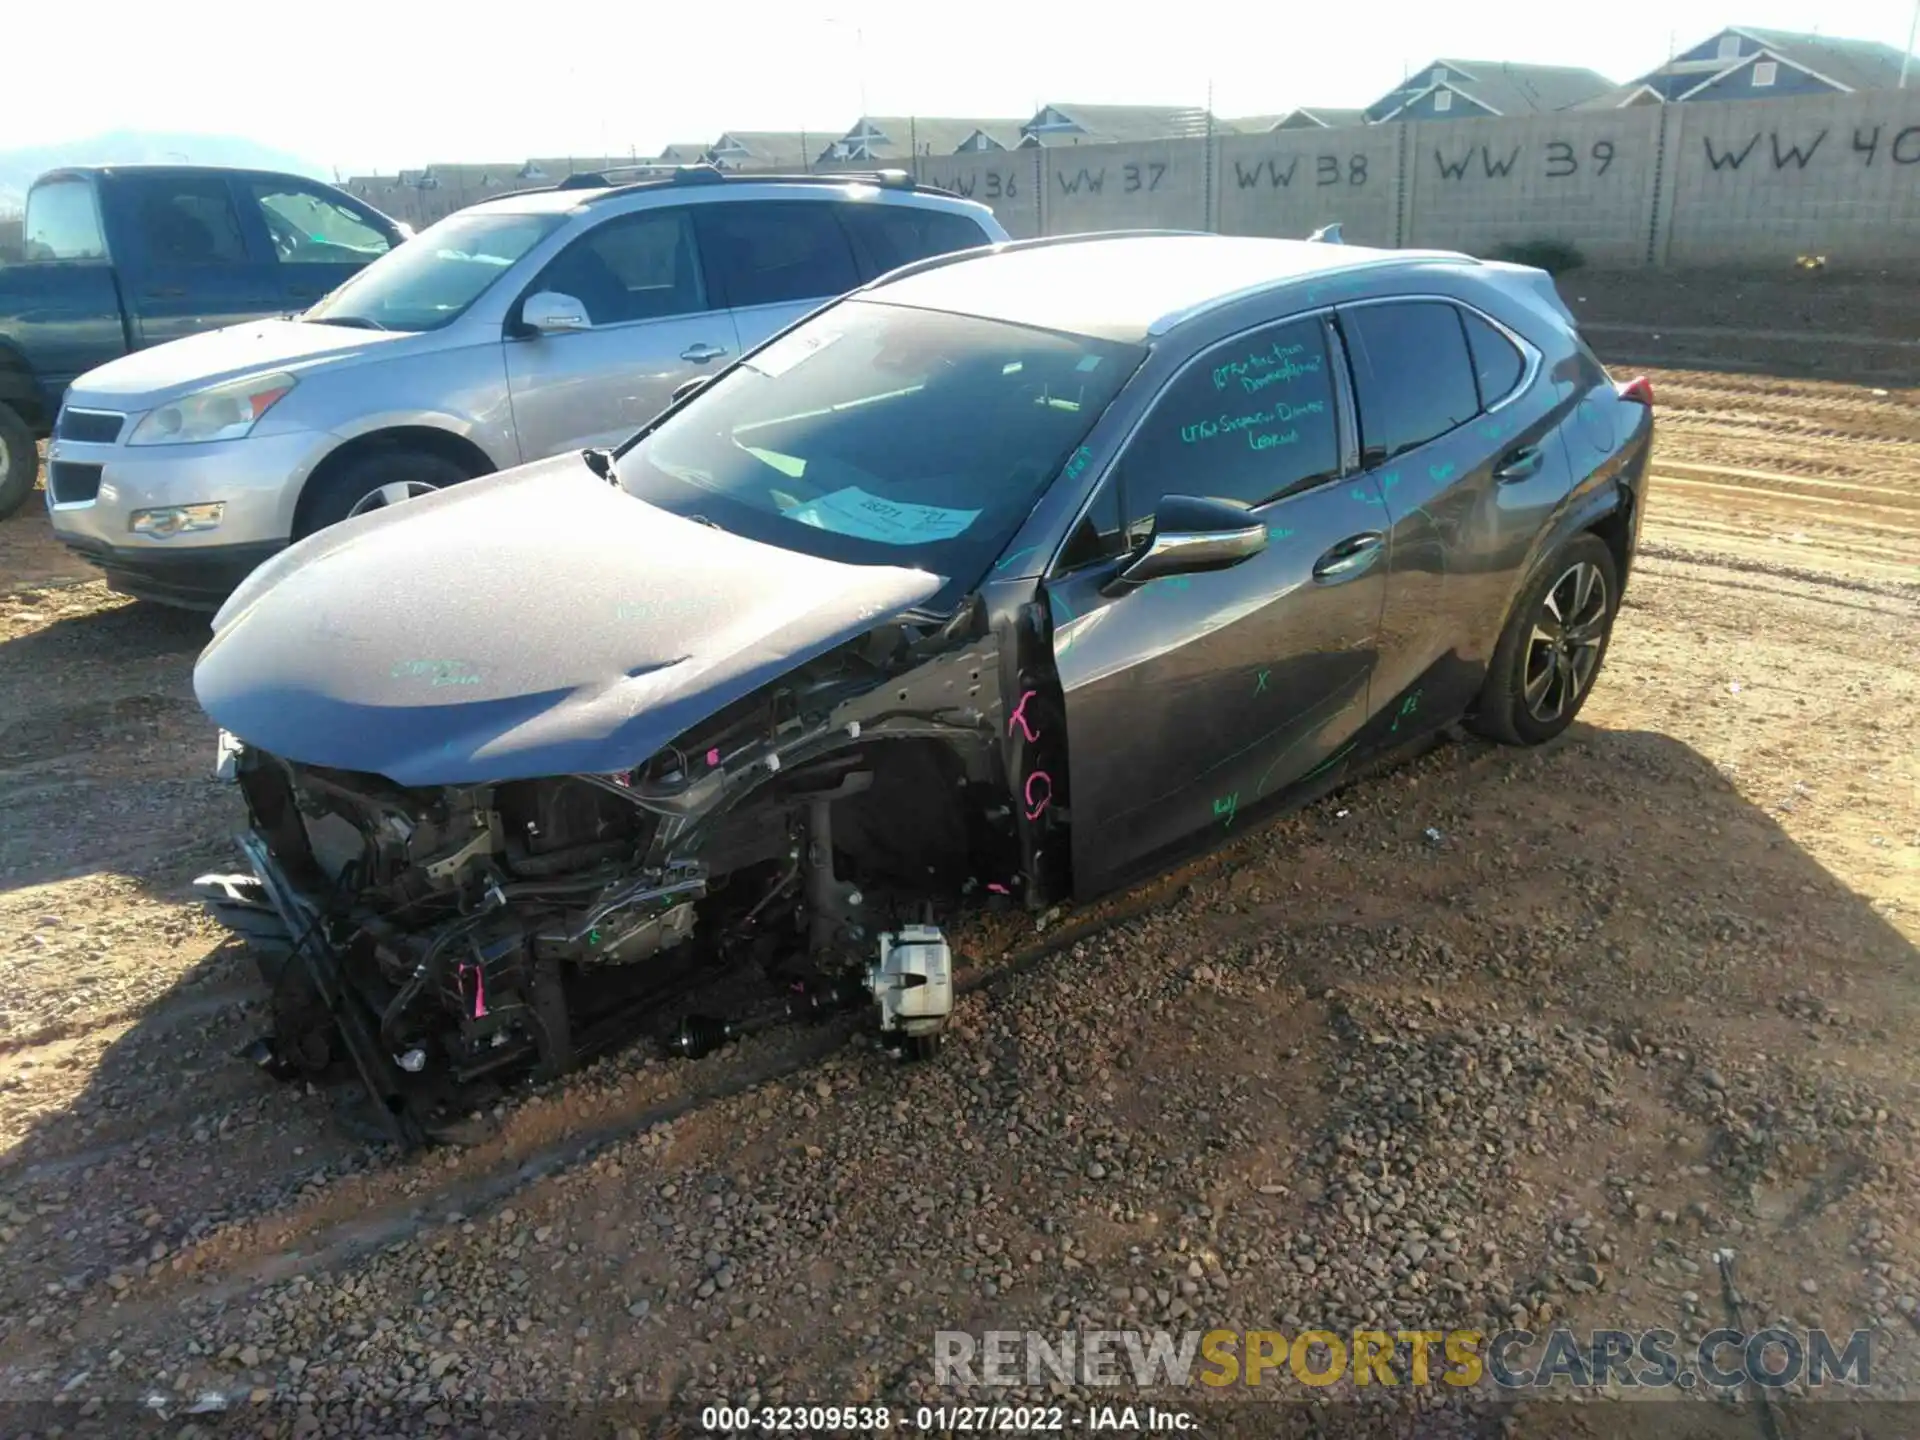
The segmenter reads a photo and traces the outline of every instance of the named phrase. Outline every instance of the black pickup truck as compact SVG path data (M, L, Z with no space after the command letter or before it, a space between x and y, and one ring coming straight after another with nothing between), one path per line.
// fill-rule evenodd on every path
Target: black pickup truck
M407 237L405 227L335 187L294 175L225 168L141 165L64 168L40 176L26 196L23 263L0 266L0 519L19 509L33 491L37 472L36 441L51 434L66 387L79 375L128 352L260 316L302 310Z

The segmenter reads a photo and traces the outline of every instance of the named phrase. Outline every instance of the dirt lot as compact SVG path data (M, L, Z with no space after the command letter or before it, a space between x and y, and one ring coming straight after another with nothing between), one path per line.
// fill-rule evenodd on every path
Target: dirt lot
M229 1426L304 1434L451 1430L483 1403L552 1431L566 1402L594 1434L670 1421L592 1406L607 1401L893 1403L936 1399L929 1359L937 1329L1483 1328L1872 1328L1872 1394L1920 1398L1920 953L1920 361L1910 291L1863 281L1706 282L1575 276L1565 286L1610 361L1651 361L1661 424L1645 550L1597 693L1568 737L1535 753L1459 741L1271 826L1147 889L1036 933L1028 920L959 936L973 981L944 1059L901 1070L842 1028L770 1035L691 1065L628 1054L498 1112L493 1139L403 1162L342 1132L322 1095L272 1085L234 1054L263 1022L251 962L183 897L195 873L235 866L236 797L207 779L212 742L188 683L205 620L122 603L65 560L35 511L0 531L0 1416L107 1432L219 1397ZM1319 1391L1270 1378L1269 1396L1314 1396L1369 1433L1619 1434L1619 1410L1541 1401L1490 1419L1441 1387ZM1214 1428L1268 1431L1301 1413L1182 1389L1156 1396ZM1702 1403L1673 1408L1717 1435L1794 1435L1811 1404L1734 1416ZM1872 1415L1861 1434L1920 1434L1920 1408Z

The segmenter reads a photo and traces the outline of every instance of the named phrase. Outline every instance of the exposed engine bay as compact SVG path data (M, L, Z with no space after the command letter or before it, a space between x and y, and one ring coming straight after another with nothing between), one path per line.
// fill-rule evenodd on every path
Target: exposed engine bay
M375 774L299 763L223 736L223 761L246 798L252 828L239 839L253 873L203 878L199 889L218 915L254 945L272 994L273 1034L255 1047L255 1060L282 1077L358 1074L390 1135L406 1145L441 1136L517 1082L552 1078L647 1034L691 1057L764 1023L871 1006L885 1041L910 1058L937 1048L952 1001L951 958L938 924L975 902L1026 899L1033 854L1007 780L997 648L978 610L942 622L892 621L718 711L631 771L408 788ZM681 1013L702 987L756 997L728 1017Z

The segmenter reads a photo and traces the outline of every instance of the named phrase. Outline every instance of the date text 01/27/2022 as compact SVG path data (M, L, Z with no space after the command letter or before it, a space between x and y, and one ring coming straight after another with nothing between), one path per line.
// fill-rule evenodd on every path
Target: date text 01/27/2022
M1186 1411L1124 1405L1094 1407L1082 1414L1069 1413L1064 1407L995 1405L919 1406L896 1413L887 1405L708 1407L700 1415L703 1432L729 1434L877 1433L892 1430L942 1434L965 1433L1018 1435L1067 1432L1178 1433L1193 1429L1194 1417Z

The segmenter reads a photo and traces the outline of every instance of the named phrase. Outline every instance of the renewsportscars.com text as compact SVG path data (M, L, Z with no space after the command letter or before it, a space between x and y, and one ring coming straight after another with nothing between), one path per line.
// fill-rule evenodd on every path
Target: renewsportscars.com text
M1675 1331L1475 1330L1232 1331L939 1331L933 1339L933 1379L937 1385L1031 1386L1052 1384L1228 1387L1365 1385L1470 1387L1488 1382L1502 1390L1537 1390L1559 1385L1670 1389L1847 1385L1860 1388L1871 1383L1870 1331L1846 1333L1771 1327L1754 1333L1720 1328L1689 1345Z

